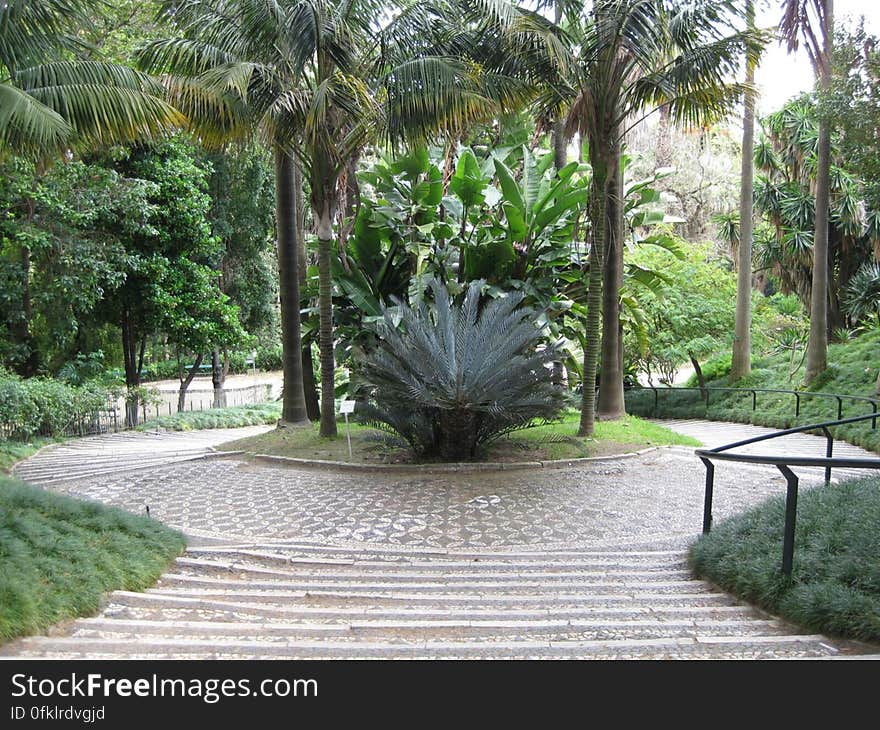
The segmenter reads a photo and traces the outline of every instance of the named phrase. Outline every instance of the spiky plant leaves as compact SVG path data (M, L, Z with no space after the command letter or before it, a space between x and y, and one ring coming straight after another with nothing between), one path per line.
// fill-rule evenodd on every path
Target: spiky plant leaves
M850 280L844 295L843 306L852 319L856 321L864 320L870 317L876 317L880 323L880 262L866 262Z
M399 326L387 311L376 329L381 342L359 369L356 377L367 401L361 412L369 419L386 424L402 436L418 454L450 460L474 459L483 443L537 420L557 417L566 404L566 391L551 383L549 366L561 357L559 343L546 345L543 329L537 324L535 311L522 305L523 295L517 292L485 302L480 295L484 280L470 283L460 302L451 301L445 285L435 278L429 284L433 305L424 299L415 308L398 301Z

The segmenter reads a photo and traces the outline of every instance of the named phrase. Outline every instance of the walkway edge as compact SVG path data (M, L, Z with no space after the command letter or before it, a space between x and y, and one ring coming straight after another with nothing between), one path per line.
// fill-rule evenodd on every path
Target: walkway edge
M571 459L525 462L464 462L445 464L361 464L339 461L306 459L248 452L249 456L258 461L299 468L312 468L333 471L388 473L455 473L563 468L576 466L580 464L607 461L612 461L640 456L658 450L660 446L653 446L637 451L612 455ZM215 452L211 457L218 457L222 455L239 455L243 452Z

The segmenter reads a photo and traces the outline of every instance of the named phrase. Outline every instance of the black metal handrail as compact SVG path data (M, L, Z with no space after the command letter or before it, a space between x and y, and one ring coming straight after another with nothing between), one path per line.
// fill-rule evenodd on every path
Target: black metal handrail
M880 458L869 458L833 457L833 439L829 427L876 419L876 408L873 413L849 418L792 428L758 436L710 449L698 449L694 451L706 468L706 475L703 520L703 534L709 533L711 529L714 486L715 460L776 466L784 476L787 485L782 567L783 574L790 577L793 566L794 541L799 480L790 467L825 467L825 483L830 485L832 468L880 469ZM759 442L808 431L822 431L826 439L826 457L782 456L728 453L732 450Z
M833 393L765 388L739 387L725 387L707 386L703 388L698 387L676 386L659 387L652 385L642 385L628 392L636 392L640 389L653 390L654 400L652 410L652 416L656 415L659 404L659 394L664 392L697 391L703 395L706 407L710 404L711 392L729 392L750 394L752 398L752 411L757 411L757 393L768 393L792 395L794 399L795 410L794 417L800 417L801 399L805 397L812 397L833 399L837 400L837 420L843 420L843 401L869 402L873 410L870 416L872 423L872 429L877 429L877 422L880 417L880 398Z

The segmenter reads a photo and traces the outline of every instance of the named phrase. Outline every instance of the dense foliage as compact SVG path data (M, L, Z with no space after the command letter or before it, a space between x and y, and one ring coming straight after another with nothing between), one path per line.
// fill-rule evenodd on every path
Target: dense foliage
M98 412L107 410L110 405L110 391L96 384L71 385L55 379L37 378L23 379L0 368L0 437L23 440L39 435L74 435L86 429Z
M708 406L699 391L661 390L655 409L653 393L645 389L628 390L627 403L630 412L645 417L674 418L707 418L711 420L740 422L779 428L837 420L838 404L835 398L821 397L810 393L838 393L866 397L880 397L877 379L877 354L880 350L880 329L873 329L845 341L829 344L829 366L824 375L805 389L801 385L804 365L805 337L793 343L781 338L769 346L766 354L754 358L752 373L734 384L730 380L730 354L725 353L709 360L702 369L708 386L741 388L745 390L729 392L711 392ZM880 422L875 430L869 421L832 428L836 437L870 450L880 451ZM789 393L758 393L757 408L753 410L751 387L773 389L796 390L800 393L800 414L795 418L795 397ZM844 400L843 417L871 413L870 403ZM685 384L692 387L697 385L695 377Z

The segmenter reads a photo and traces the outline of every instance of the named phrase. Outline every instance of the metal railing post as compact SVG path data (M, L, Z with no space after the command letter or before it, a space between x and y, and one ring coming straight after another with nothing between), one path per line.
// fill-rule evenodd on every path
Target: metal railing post
M800 406L800 395L797 391L793 391L793 393L795 397L796 403L795 418L799 418Z
M798 489L798 478L787 465L781 465L777 466L786 479L787 485L783 547L782 571L785 576L790 577L792 573L796 520Z
M842 415L842 399L840 396L836 396L836 397L838 404L837 420L842 420L843 416Z
M656 416L657 411L658 407L658 399L659 395L657 387L651 386L653 392L654 398L654 405L652 413L652 416ZM876 405L875 408L876 411Z
M822 431L826 439L826 458L832 458L833 454L833 439L832 435L827 427L823 427ZM831 481L831 472L832 468L829 464L825 469L825 484L828 485Z
M757 390L752 390L752 411L756 411Z
M872 420L872 429L877 429L877 417L876 417L878 410L877 404L876 400L871 402L872 408L872 413L876 416Z
M706 469L705 492L704 502L703 523L702 532L705 534L710 533L712 521L712 507L714 484L714 464L708 459L700 457Z

